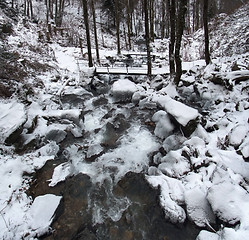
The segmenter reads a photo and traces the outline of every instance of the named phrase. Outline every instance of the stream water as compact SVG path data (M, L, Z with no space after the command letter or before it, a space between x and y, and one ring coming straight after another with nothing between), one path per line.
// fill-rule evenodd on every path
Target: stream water
M63 96L61 100L64 108L81 108L83 112L82 119L84 126L83 135L75 138L69 131L66 137L60 144L60 151L55 160L47 162L44 167L35 173L28 194L33 197L49 193L64 197L56 211L54 220L51 226L53 230L48 234L40 238L48 240L52 239L65 240L73 239L128 240L135 239L154 240L191 240L195 239L200 230L187 219L184 224L173 224L167 221L159 200L159 189L153 189L144 178L148 168L152 164L152 157L160 150L160 144L153 134L154 127L150 120L152 116L158 109L142 109L129 103L114 103L109 95L108 90L98 92L95 87L94 93L81 96L72 94ZM50 187L48 180L52 178L55 167L64 163L70 166L72 173L66 179Z

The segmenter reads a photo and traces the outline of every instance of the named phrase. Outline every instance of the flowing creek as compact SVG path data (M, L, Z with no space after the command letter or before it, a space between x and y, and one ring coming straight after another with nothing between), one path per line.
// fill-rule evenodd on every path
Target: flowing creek
M56 211L52 226L53 232L40 238L45 240L55 239L62 240L75 239L128 240L133 239L194 240L201 230L188 220L181 224L173 224L166 220L165 213L160 205L159 194L159 189L153 189L145 178L148 168L154 164L152 160L153 156L160 151L160 142L153 134L154 128L151 118L158 108L141 108L130 103L115 103L109 95L109 90L98 91L94 88L94 94L77 95L73 94L62 96L61 101L63 108L69 109L74 108L82 108L83 136L75 137L69 132L64 140L60 142L60 150L55 160L49 161L32 176L32 182L27 194L34 198L40 195L49 193L64 197ZM49 186L49 181L52 177L54 170L58 166L64 166L70 172L64 181L59 181ZM51 135L49 140L54 140L59 135L55 132L55 136Z

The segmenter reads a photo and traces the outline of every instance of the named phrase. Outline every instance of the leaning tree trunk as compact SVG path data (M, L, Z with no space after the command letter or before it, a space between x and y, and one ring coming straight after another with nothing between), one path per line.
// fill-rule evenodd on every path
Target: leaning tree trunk
M175 65L174 61L175 61L174 57L175 39L175 22L176 18L175 13L176 9L175 0L168 0L169 11L170 15L170 34L169 51L169 61L170 73L172 77L175 73Z
M150 78L151 77L152 69L151 59L150 50L150 39L149 22L149 18L148 5L148 1L146 0L144 0L144 6L145 22L145 36L146 40L147 56L147 69L148 67L147 74Z
M180 0L179 3L178 15L177 19L176 36L175 52L175 56L176 72L174 80L175 84L178 85L182 74L182 64L180 54L181 42L184 29L185 25L185 16L187 8L187 0Z
M208 21L208 0L204 0L203 11L203 20L204 28L205 44L205 60L207 66L211 61L209 49L209 38Z
M92 58L91 48L90 33L89 28L88 15L87 0L82 0L83 8L84 20L86 32L87 41L88 55L89 67L93 67L93 63Z

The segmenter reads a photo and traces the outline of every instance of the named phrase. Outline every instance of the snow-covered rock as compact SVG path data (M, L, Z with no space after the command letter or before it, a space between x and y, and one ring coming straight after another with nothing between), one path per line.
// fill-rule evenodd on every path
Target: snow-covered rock
M165 217L171 221L173 223L182 223L186 220L186 215L184 209L180 206L184 201L184 189L182 184L181 181L166 176L161 174L162 175L156 176L147 176L147 181L153 186L151 187L157 188L160 186L161 191L160 198L160 203L163 208L165 213Z
M12 102L0 102L0 142L3 143L8 138L7 142L11 143L10 144L14 143L23 130L22 127L25 123L27 120L27 114L25 110L25 106L22 104L15 101L10 101Z
M209 203L206 198L207 193L200 186L196 186L195 188L189 189L185 191L185 200L187 209L187 213L189 217L197 226L204 227L210 224L211 223L215 223L215 217L213 213Z
M248 133L248 129L243 125L238 125L234 127L231 131L228 136L229 142L232 145L236 147L238 147L242 142L244 138L245 138Z
M162 162L158 167L162 172L171 177L174 177L179 178L183 175L190 171L190 165L189 161L185 157L181 155L181 151L170 151L166 156L161 159L161 163Z
M216 216L226 223L233 224L240 222L243 225L249 227L249 195L247 191L238 185L236 185L231 182L224 181L220 183L213 185L208 191L207 198Z
M127 79L121 79L115 82L114 82L111 90L113 97L116 102L127 102L131 101L132 96L138 89L137 85L131 81Z
M153 115L152 120L153 121L156 123L156 127L154 131L155 135L160 138L163 139L167 137L174 129L174 125L172 124L168 115L165 111L161 110L160 110Z
M167 95L163 96L158 95L154 95L153 97L153 101L157 103L169 114L182 126L182 129L186 136L190 136L195 129L196 129L198 116L199 116L198 110L197 110L182 103L173 99Z

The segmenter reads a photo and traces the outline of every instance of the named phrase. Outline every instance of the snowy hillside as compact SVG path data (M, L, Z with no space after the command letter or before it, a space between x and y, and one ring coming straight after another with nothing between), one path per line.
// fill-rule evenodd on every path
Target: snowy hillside
M203 60L198 59L202 44L201 30L195 33L194 40L185 36L183 45L184 69L180 84L177 88L168 76L167 54L168 40L156 40L153 46L153 53L160 57L152 64L165 74L153 76L151 80L145 75L94 75L94 68L88 68L86 59L82 59L81 49L64 43L40 41L38 33L41 26L31 22L12 11L13 18L6 8L0 10L0 153L0 238L5 240L34 239L113 239L226 240L245 240L249 238L249 58L247 45L248 31L247 5L230 16L220 16L211 27L211 44L215 58L207 67ZM106 48L100 50L101 58L116 56L113 46L115 38L105 33Z
M219 15L210 21L209 25L210 33L210 51L213 58L224 56L231 56L234 54L242 54L248 52L249 46L249 20L248 18L249 4L247 4L239 9L234 13L230 15L222 14ZM189 60L195 60L200 58L204 58L204 36L203 29L199 29L193 36L185 36L183 46L183 57L186 61Z

